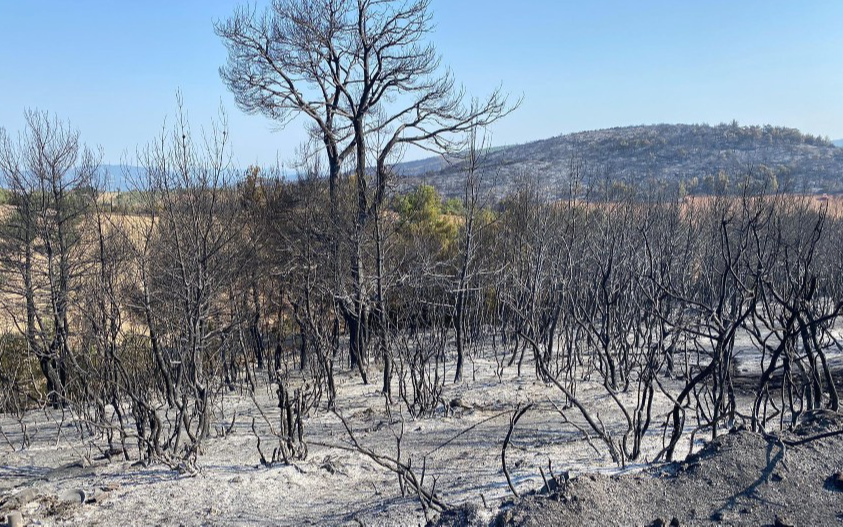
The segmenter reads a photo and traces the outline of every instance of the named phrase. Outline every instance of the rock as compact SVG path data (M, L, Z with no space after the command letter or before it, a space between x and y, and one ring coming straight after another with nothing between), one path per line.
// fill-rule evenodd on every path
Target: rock
M680 527L680 523L678 519L679 518L673 517L669 525L671 527Z
M22 515L19 511L13 511L6 516L5 524L9 527L24 527L24 521Z
M792 522L788 519L784 517L777 516L774 523L774 527L796 527L796 524Z
M833 474L828 478L827 483L828 488L839 491L843 491L843 471L840 471Z
M66 503L81 504L85 503L87 500L87 495L84 490L78 489L70 489L63 492L59 495L59 501Z

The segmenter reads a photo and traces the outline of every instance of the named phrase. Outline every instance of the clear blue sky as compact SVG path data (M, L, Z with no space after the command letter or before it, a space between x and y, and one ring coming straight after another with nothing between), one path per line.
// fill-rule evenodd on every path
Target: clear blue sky
M524 95L523 107L492 130L494 144L518 143L574 131L624 125L666 122L722 122L736 119L743 124L772 124L790 126L834 139L843 137L843 1L690 1L432 0L436 29L432 37L445 61L472 94L486 94L499 83L515 97ZM194 128L209 122L221 103L227 110L236 164L271 163L290 159L304 136L299 122L279 132L265 118L242 115L216 73L225 58L225 50L213 31L213 21L230 15L235 3L218 0L141 1L48 0L0 0L0 125L13 133L21 128L24 108L50 110L80 129L85 142L103 147L106 162L117 163L125 152L130 156L160 131L164 118L174 114L176 89L182 91Z

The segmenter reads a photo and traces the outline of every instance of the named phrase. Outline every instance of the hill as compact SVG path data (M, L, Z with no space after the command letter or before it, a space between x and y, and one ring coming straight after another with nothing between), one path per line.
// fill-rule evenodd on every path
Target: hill
M482 161L481 170L486 188L499 198L513 191L522 179L531 178L554 195L565 195L575 180L587 189L606 184L653 184L670 189L683 188L687 193L705 194L722 186L726 177L733 185L751 171L753 179L759 184L775 182L782 189L795 192L826 193L843 193L843 140L830 141L790 128L770 126L738 126L734 124L706 125L666 124L624 127L574 133L522 144L496 147L489 150ZM461 196L465 166L457 158L430 157L397 164L396 169L401 176L400 189L405 190L422 183L431 184L448 197ZM124 165L102 165L103 182L109 190L125 191L132 188L144 171L139 167Z
M624 127L575 133L538 141L493 149L483 159L484 185L499 197L513 191L521 179L532 178L552 194L565 194L574 182L588 189L609 184L655 185L670 189L682 189L689 193L704 194L725 186L732 188L749 175L755 184L776 186L788 191L818 193L843 191L843 149L837 148L828 140L789 128L770 126L740 126L734 123L715 125L666 124ZM461 195L464 167L462 163L432 158L398 165L397 169L403 177L402 186L411 186L423 183L431 184L448 196Z

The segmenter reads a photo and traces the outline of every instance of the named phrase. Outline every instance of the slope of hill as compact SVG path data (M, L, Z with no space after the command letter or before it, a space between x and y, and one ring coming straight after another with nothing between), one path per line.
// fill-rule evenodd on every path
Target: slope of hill
M520 180L531 178L552 194L566 194L574 183L593 188L605 184L654 184L670 189L682 188L689 193L708 193L724 186L732 187L749 176L756 185L765 184L796 192L843 192L843 149L836 148L830 141L788 128L769 126L740 126L733 123L717 125L658 125L625 127L576 133L492 150L486 155L482 164L485 185L498 197L515 190ZM460 195L465 165L434 158L397 166L405 187L425 183L435 185L446 196Z

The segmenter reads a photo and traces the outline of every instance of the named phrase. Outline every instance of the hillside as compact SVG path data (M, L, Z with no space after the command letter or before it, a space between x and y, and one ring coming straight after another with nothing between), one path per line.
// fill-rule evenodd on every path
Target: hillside
M486 155L483 163L484 183L497 197L511 192L523 177L533 178L552 194L565 194L574 179L586 187L594 188L604 182L631 184L655 184L671 189L682 187L688 193L709 193L727 184L731 189L751 171L753 182L757 185L773 183L784 190L817 193L843 191L843 149L837 148L828 140L802 133L796 129L770 126L741 126L734 123L717 125L658 125L623 127L575 133L533 142L494 149ZM449 196L461 194L464 165L433 158L400 165L397 170L404 176L403 186L430 183Z

